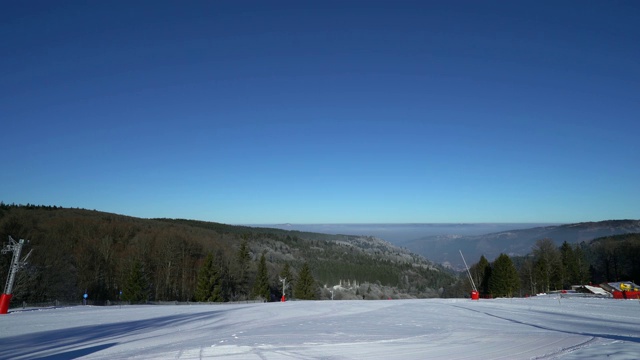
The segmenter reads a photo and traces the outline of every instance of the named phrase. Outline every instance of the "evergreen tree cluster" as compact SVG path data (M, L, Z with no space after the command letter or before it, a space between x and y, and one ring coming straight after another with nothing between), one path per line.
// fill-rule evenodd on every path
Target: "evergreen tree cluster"
M122 300L128 301L132 303L144 303L148 300L150 292L149 283L143 264L136 260L132 265L123 287L122 292Z
M202 265L199 270L197 280L197 285L195 293L195 300L201 302L224 302L229 300L230 288L231 281L226 263L219 252L215 257L211 252L206 257Z
M509 256L505 254L500 254L492 264L483 255L478 262L470 267L469 272L474 283L481 297L491 298L492 297L511 297L519 295L520 281L517 269ZM471 288L468 277L461 277L458 283L458 289L449 289L450 294L445 294L445 297L450 297L469 296Z
M519 264L520 276L522 284L522 293L529 294L546 293L557 290L568 289L571 285L584 284L590 281L588 272L588 268L583 249L581 245L577 244L572 245L565 242L559 247L550 239L545 238L537 241L533 247L531 254L522 258L517 259Z
M502 254L493 262L490 275L488 282L489 291L492 297L512 297L518 294L520 286L520 280L516 269L510 257L506 254Z
M584 255L578 258L582 260L573 266L583 272L587 269L588 275L593 283L624 281L630 280L640 284L640 240L640 234L626 234L606 237L593 240L588 244L583 244L579 247L580 253Z
M267 268L265 255L263 252L259 260L258 267L256 277L252 291L252 298L261 298L265 300L265 301L269 301L271 297L271 289L269 276Z
M559 247L550 239L541 239L536 242L530 254L522 257L510 257L502 253L492 264L483 255L478 262L470 267L470 274L482 297L504 297L532 295L570 289L572 285L599 284L603 282L626 281L637 281L640 277L640 264L637 260L640 256L640 234L631 233L595 239L588 243L570 244L565 241ZM458 281L445 289L443 296L448 297L468 296L471 286L466 276L460 276Z
M318 293L319 287L312 275L308 264L304 263L299 273L294 292L296 298L303 300L314 300L318 298Z

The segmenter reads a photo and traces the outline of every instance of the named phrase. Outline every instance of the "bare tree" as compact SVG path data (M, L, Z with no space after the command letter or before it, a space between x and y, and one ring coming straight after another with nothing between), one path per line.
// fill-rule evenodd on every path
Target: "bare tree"
M556 289L561 286L560 282L561 280L560 273L562 266L560 252L553 240L546 238L537 241L533 247L534 262L539 273L539 283L542 287L541 291L549 292L552 288Z

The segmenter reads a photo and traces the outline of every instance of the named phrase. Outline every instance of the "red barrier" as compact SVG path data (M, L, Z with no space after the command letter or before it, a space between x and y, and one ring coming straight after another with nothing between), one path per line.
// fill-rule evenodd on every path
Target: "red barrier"
M640 299L640 291L622 291L614 290L613 293L613 298L616 299Z
M2 294L0 297L0 314L7 314L8 312L9 304L12 297L12 294Z
M479 292L477 291L472 291L471 294L471 300L479 300Z

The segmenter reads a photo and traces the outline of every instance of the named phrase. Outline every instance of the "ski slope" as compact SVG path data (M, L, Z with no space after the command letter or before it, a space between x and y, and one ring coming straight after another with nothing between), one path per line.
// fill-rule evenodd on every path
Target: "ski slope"
M640 359L640 302L633 300L541 297L543 298L479 300L449 299L359 301L295 301L283 303L200 305L81 307L16 310L0 317L0 359L200 359L216 358L233 359L554 359L583 359L587 358Z

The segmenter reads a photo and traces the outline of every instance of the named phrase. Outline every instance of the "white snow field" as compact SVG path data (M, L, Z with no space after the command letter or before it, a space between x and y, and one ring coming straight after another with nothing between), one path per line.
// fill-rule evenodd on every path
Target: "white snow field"
M0 359L206 359L213 358L236 359L566 359L640 359L640 301L634 300L541 297L543 298L484 300L446 299L358 301L298 301L274 303L205 305L159 305L95 307L91 306L40 309L14 310L0 317Z

